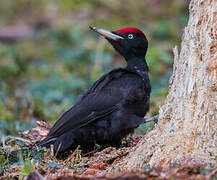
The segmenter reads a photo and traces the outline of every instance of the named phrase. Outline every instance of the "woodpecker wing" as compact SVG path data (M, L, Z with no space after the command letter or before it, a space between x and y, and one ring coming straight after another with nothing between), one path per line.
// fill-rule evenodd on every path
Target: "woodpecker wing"
M121 91L117 84L111 83L114 79L118 78L128 71L124 69L120 68L115 70L114 70L107 74L103 76L97 81L94 84L78 101L73 107L63 114L61 118L57 121L51 129L48 135L45 139L45 141L53 138L58 137L70 130L79 128L84 126L98 119L106 116L115 111L119 110L119 104L123 96Z

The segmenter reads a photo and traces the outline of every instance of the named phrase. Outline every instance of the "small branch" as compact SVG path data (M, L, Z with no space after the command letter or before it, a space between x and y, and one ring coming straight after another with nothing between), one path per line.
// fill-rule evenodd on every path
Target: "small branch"
M10 144L15 141L20 141L31 145L33 143L27 139L22 138L18 137L11 137L13 138L6 143L9 144Z
M146 118L144 119L144 123L145 123L153 121L156 123L158 122L159 116L160 115L155 115L157 116L154 116L150 118Z

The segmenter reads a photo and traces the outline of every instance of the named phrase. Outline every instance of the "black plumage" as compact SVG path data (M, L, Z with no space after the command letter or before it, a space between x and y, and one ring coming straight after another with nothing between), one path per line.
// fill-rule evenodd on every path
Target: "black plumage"
M124 57L127 62L127 67L115 69L103 76L93 84L93 86L78 100L74 106L62 115L62 116L53 126L45 139L40 142L39 145L49 147L52 143L54 146L54 151L63 152L70 149L75 149L79 144L83 150L89 150L94 147L95 143L103 145L119 146L122 138L130 133L144 121L144 117L149 108L149 101L151 89L148 73L148 67L146 63L145 57L148 45L148 42L145 36L139 29L133 28L126 28L113 32L93 27L90 28L105 37L120 54Z

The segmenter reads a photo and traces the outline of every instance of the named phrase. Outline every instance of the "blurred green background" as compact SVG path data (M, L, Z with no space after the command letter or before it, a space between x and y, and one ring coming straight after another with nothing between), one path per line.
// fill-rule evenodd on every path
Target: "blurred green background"
M188 16L188 1L176 0L154 0L150 1L146 0L93 0L89 1L85 0L63 0L59 1L55 0L1 0L0 11L0 131L0 136L5 135L16 135L17 131L21 131L34 126L36 120L42 120L53 123L60 117L62 113L71 107L75 102L78 96L88 88L96 80L103 74L115 67L124 66L125 62L113 49L108 43L93 32L89 30L88 26L90 25L110 30L115 30L130 26L139 28L145 32L149 41L149 48L146 58L150 68L151 82L152 86L151 103L151 108L148 116L152 116L158 113L158 106L161 105L168 92L168 80L172 73L172 68L173 58L172 49L176 44L180 45L181 33L187 22Z

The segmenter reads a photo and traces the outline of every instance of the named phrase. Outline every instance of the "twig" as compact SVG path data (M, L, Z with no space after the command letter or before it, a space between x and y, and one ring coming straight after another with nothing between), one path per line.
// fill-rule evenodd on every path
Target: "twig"
M71 157L67 158L66 163L69 163L74 157L75 159L75 154L76 154L80 147L80 145L78 145L76 149L74 151L70 156Z
M32 143L32 142L26 139L18 137L11 137L13 138L6 143L9 144L10 144L15 141L20 141L31 145Z
M54 157L56 158L60 149L62 145L62 144L61 142L58 146L58 148L56 152L55 153Z

